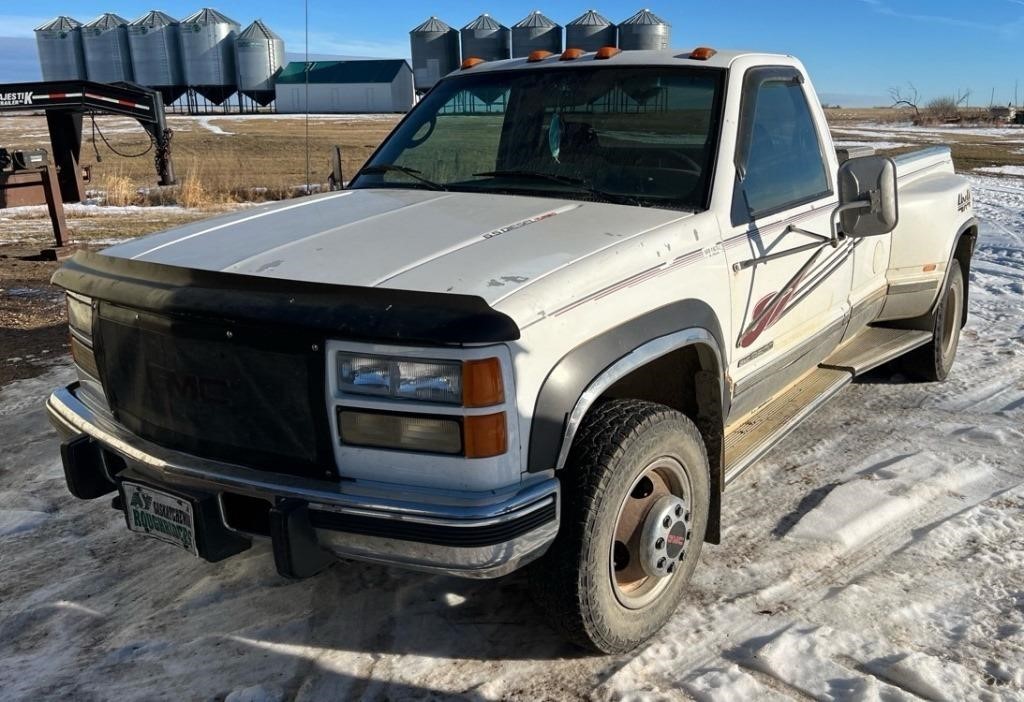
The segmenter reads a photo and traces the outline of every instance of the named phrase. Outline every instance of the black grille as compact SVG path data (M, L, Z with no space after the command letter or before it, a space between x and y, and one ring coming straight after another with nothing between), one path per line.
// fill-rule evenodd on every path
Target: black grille
M103 384L116 418L132 432L161 445L192 454L286 474L321 478L336 477L327 424L322 340L291 330L250 327L225 321L158 315L101 303L96 348Z

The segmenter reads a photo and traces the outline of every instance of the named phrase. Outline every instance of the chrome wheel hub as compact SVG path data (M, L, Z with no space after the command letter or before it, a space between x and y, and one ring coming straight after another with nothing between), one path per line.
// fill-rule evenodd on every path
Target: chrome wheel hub
M685 549L690 536L690 514L684 500L673 495L668 495L659 499L652 507L645 520L641 539L642 567L649 577L664 578L674 573L680 560L685 557Z

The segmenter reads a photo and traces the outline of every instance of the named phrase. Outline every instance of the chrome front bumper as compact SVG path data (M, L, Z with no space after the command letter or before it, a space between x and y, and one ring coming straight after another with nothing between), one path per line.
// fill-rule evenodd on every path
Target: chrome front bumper
M551 477L498 494L432 490L352 481L330 482L277 474L205 459L168 449L138 437L113 420L109 413L92 409L76 395L77 383L53 393L46 401L49 419L64 441L87 435L106 451L120 458L131 471L170 488L198 490L219 496L221 518L227 528L240 531L228 522L223 506L223 494L260 498L273 504L287 499L306 502L319 544L337 556L471 578L498 578L542 555L556 535L559 522L559 482ZM102 461L107 480L118 481L106 461Z

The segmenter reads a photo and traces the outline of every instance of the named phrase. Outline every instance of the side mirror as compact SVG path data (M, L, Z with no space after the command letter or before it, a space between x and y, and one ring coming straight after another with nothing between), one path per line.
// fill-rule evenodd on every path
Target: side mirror
M839 205L835 211L843 232L848 236L857 238L883 235L893 232L899 221L896 165L893 159L879 156L865 156L847 160L839 168L838 177Z

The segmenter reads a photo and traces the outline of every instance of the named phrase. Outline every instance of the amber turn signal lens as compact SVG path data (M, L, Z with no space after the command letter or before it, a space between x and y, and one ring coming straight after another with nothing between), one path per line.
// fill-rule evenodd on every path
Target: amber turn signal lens
M99 378L99 374L98 365L92 350L73 335L71 335L70 342L71 354L75 364L93 378Z
M716 50L708 47L699 47L692 51L689 57L691 59L705 61L713 57L717 52Z
M621 49L613 46L603 46L596 53L595 58L601 60L609 59L621 53Z
M504 454L507 450L507 437L506 416L504 412L490 415L476 416L467 416L464 421L463 431L464 441L464 454L466 458L487 458Z
M544 50L535 50L528 55L527 62L538 62L543 60L553 55L552 52Z
M477 57L468 57L462 62L461 67L462 70L470 69L476 66L485 62L485 60L481 58Z
M504 401L503 385L500 362L496 357L486 359L465 361L463 365L463 404L467 407L487 407L499 404Z
M561 55L559 60L564 61L574 60L579 58L584 55L585 52L581 49L577 48L567 48Z

